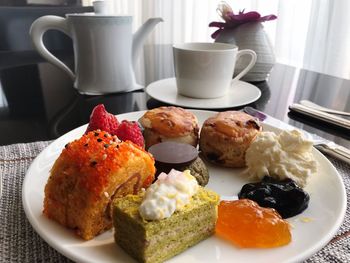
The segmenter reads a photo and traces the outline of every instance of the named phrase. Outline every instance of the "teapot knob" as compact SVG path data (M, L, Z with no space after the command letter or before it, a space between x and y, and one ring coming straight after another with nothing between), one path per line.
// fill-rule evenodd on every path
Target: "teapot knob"
M93 2L93 6L94 8L95 14L107 14L108 12L108 7L105 1L103 0L98 0Z

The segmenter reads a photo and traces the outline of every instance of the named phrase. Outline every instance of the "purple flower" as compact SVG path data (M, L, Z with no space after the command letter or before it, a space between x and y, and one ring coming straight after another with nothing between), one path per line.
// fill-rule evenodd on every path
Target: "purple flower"
M242 24L252 22L263 22L273 20L277 18L277 16L273 15L269 15L261 17L261 15L257 12L253 11L245 13L244 14L244 10L240 11L237 15L234 14L232 8L225 2L221 2L218 6L217 10L219 14L223 19L226 22L211 22L208 27L218 27L218 30L217 30L210 36L215 39L222 30L227 29L232 29Z

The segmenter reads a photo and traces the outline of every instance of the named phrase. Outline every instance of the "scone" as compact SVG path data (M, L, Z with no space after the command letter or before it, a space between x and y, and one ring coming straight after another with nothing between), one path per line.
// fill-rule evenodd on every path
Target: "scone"
M200 149L205 157L210 161L217 164L228 167L235 167L237 168L245 166L245 153L251 142L262 129L262 128L257 119L245 113L237 111L228 111L224 112L221 112L212 117L208 118L204 123L201 130L199 143Z
M51 169L51 174L45 187L44 210L44 214L49 218L67 227L75 230L78 235L87 240L112 227L112 212L111 202L118 198L130 194L137 194L142 187L147 187L153 182L155 171L154 160L152 156L141 148L129 141L121 142L116 136L112 136L106 132L97 130L90 132L79 139L67 144Z
M173 141L182 143L186 143L192 145L196 147L198 143L198 138L199 132L198 121L195 115L188 111L182 108L178 107L168 106L170 107L161 107L153 109L148 111L141 117L139 121L144 128L144 136L146 147L146 149L155 144L166 141Z

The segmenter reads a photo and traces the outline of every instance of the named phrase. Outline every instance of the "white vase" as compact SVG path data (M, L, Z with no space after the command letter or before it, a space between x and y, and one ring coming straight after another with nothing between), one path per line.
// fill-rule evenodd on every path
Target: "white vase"
M253 68L242 78L242 80L254 82L255 81L262 81L266 80L272 68L275 63L275 57L273 47L269 38L260 22L254 22L250 23L243 24L233 29L224 29L217 37L215 42L228 43L234 44L238 46L240 50L243 49L251 49L255 51L257 55L257 61ZM234 76L239 72L246 67L249 62L249 57L242 56L236 63L235 72Z

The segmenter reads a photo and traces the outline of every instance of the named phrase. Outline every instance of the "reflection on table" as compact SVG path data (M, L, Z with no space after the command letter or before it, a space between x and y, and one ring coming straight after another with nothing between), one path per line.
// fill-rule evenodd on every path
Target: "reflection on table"
M349 148L350 146L350 135L347 131L306 117L299 114L289 113L288 106L294 102L298 102L303 99L307 99L323 106L332 108L337 110L350 111L350 80L342 79L281 64L276 64L271 73L268 81L252 83L261 90L262 94L260 98L249 105L262 111L278 119L300 128L334 141ZM57 100L54 101L55 109L45 101L45 96L43 99L44 111L50 109L50 115L46 112L43 117L37 116L33 117L21 116L14 114L6 114L6 111L15 112L19 109L11 109L11 106L6 108L3 107L0 116L0 126L4 125L6 119L7 122L17 120L16 124L19 130L16 138L16 132L5 135L0 142L1 144L50 139L54 139L72 129L88 122L91 111L96 104L103 103L108 111L117 114L133 111L144 110L161 106L166 104L155 100L151 98L142 90L128 93L123 93L100 96L85 96L78 93L75 89L72 88L66 91L64 98L57 96ZM24 125L31 121L31 119L39 120L39 124L35 133L24 136L20 132L22 121ZM219 110L240 110L242 107L221 109Z

